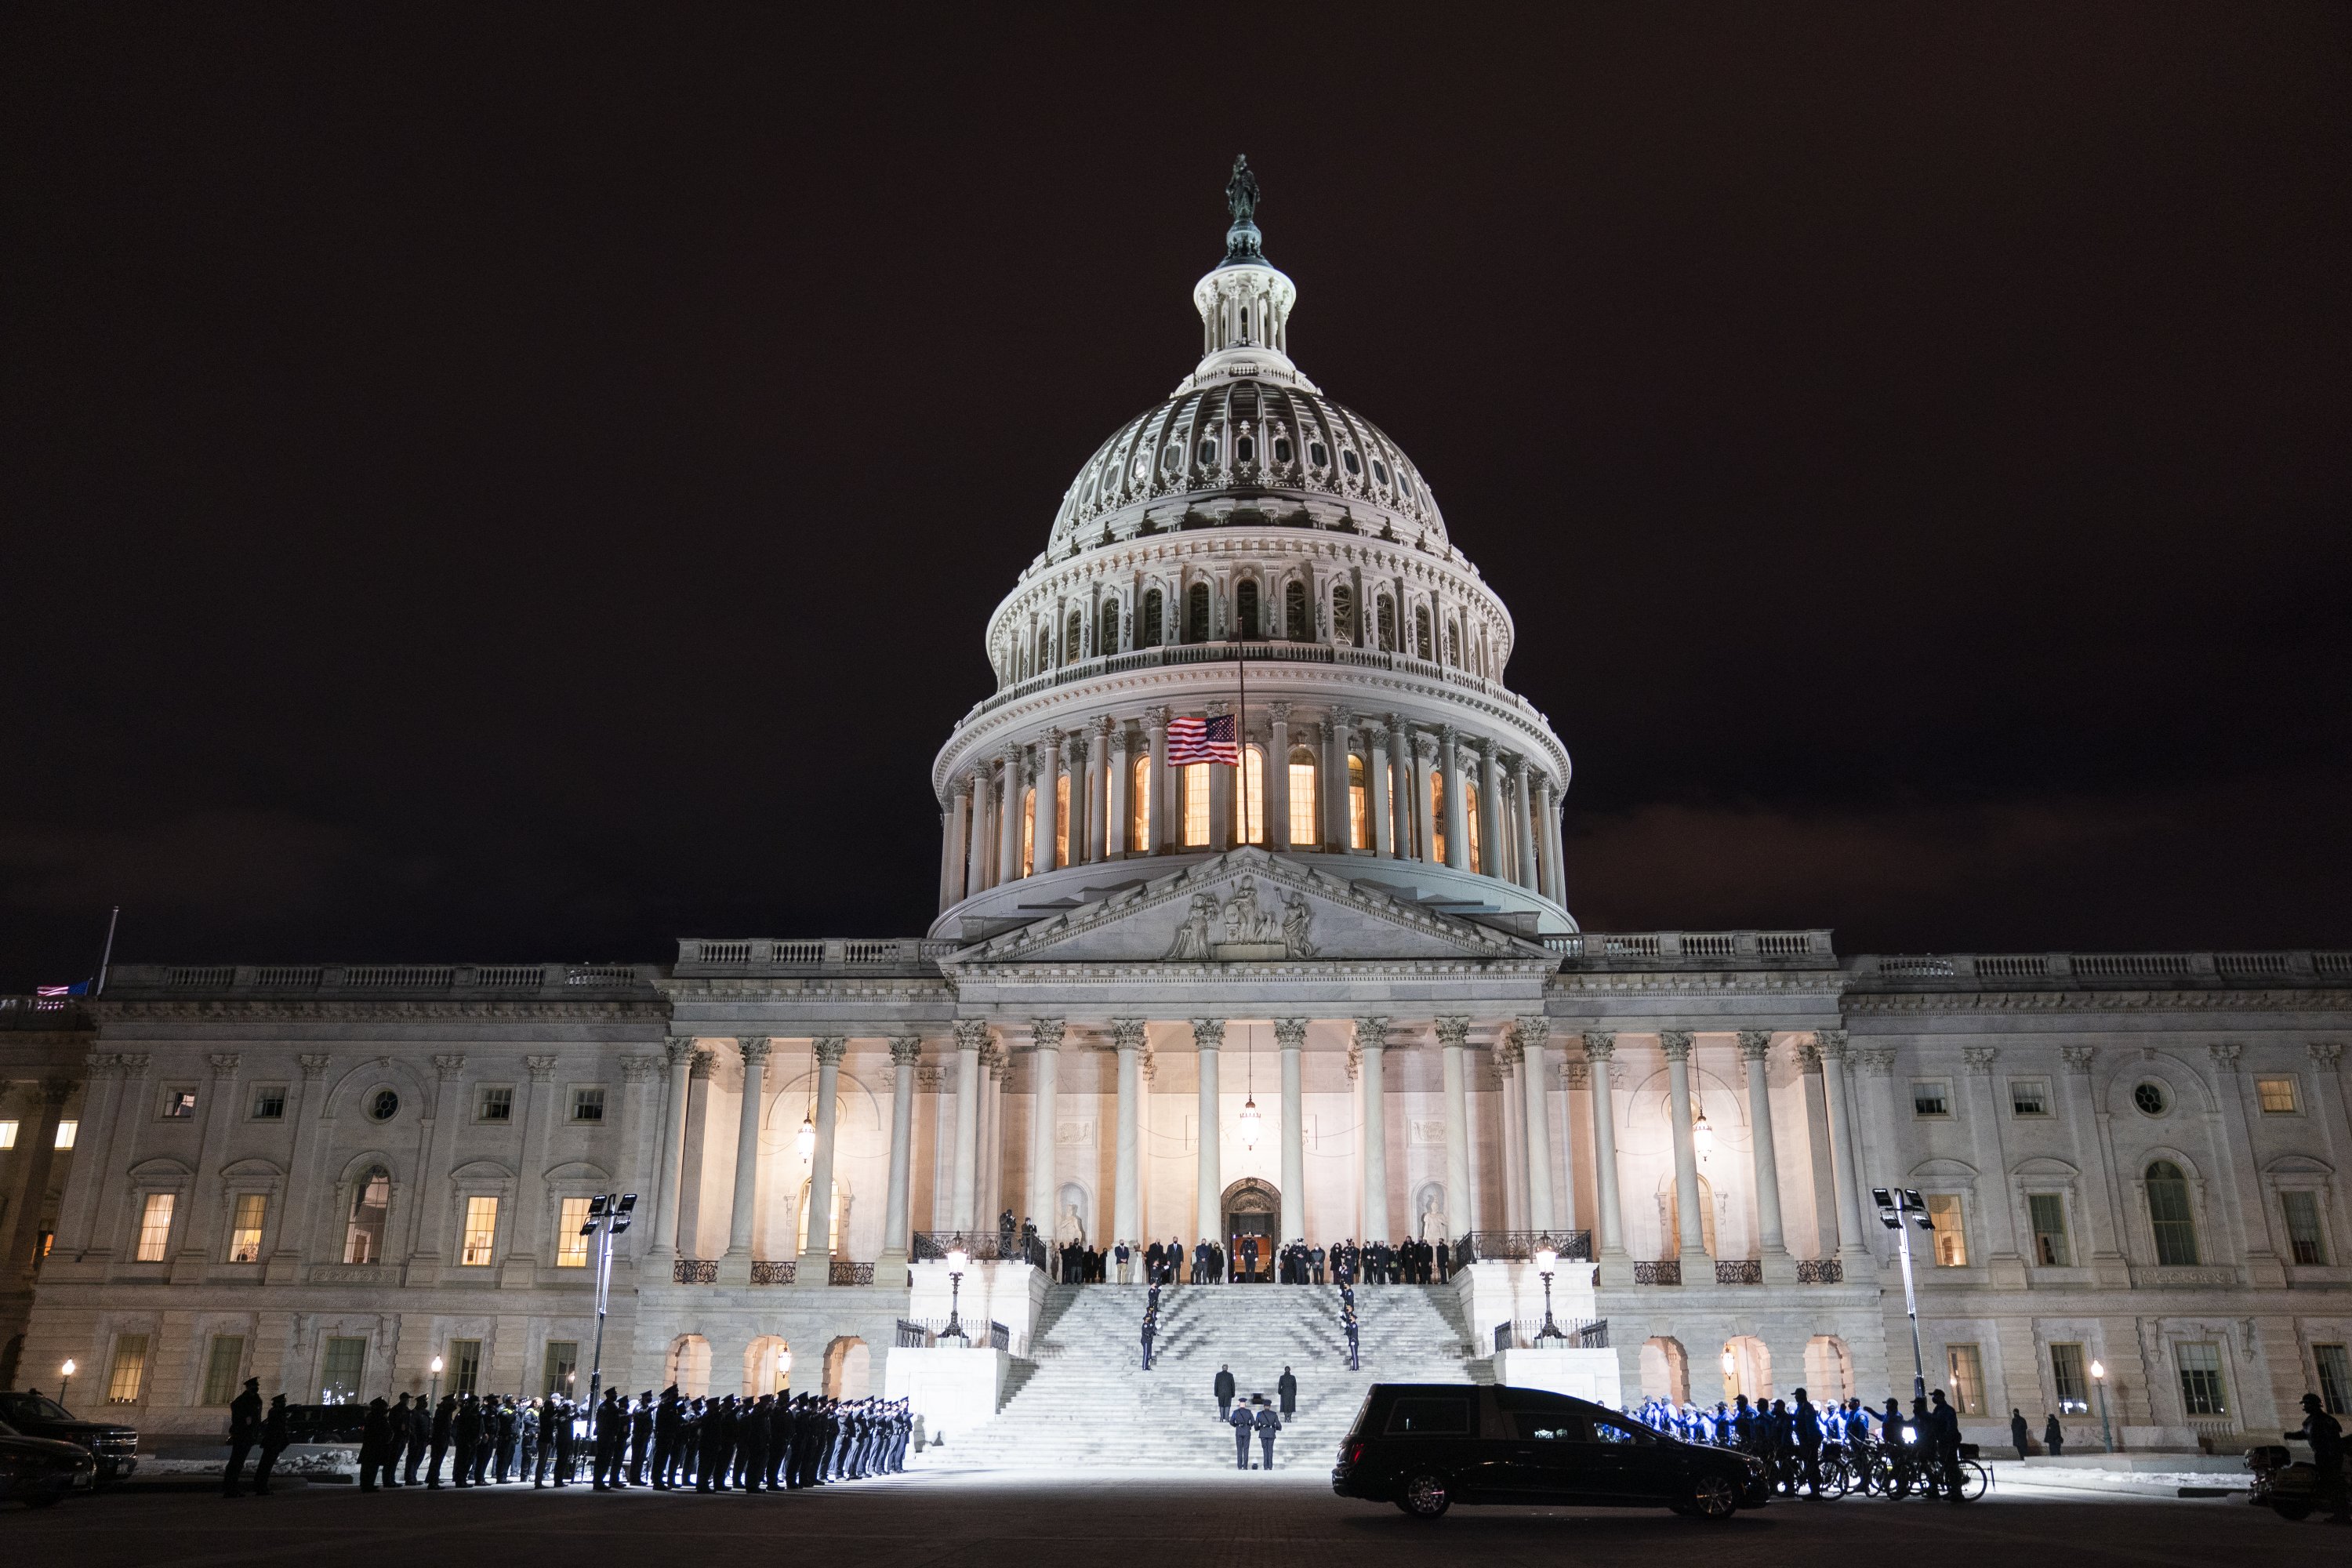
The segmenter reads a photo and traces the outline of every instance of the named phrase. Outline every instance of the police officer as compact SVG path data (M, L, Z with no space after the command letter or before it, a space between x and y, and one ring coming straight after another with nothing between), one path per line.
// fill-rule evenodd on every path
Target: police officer
M437 1489L441 1485L441 1466L453 1443L454 1426L458 1408L457 1396L453 1394L442 1397L434 1413L430 1438L430 1459L426 1483L429 1489Z
M578 1408L569 1398L559 1396L552 1401L554 1426L554 1487L560 1489L573 1481L576 1457Z
M386 1467L389 1438L389 1418L386 1400L379 1396L371 1401L364 1417L359 1452L360 1491L370 1492L377 1490L379 1478Z
M1236 1405L1224 1418L1234 1429L1236 1445L1236 1469L1247 1471L1251 1467L1249 1456L1254 1420L1251 1411L1246 1405Z
M2305 1394L2301 1402L2306 1417L2301 1428L2283 1434L2290 1439L2300 1437L2311 1446L2316 1473L2314 1498L2315 1506L2333 1505L2328 1522L2339 1524L2352 1523L2352 1505L2347 1505L2347 1492L2344 1474L2344 1449L2342 1427L2316 1394Z
M1793 1437L1801 1466L1802 1480L1812 1497L1817 1499L1822 1494L1819 1459L1823 1436L1819 1414L1810 1401L1805 1389L1801 1386L1794 1391L1795 1405L1793 1420Z
M474 1483L476 1452L481 1442L483 1425L480 1405L470 1391L459 1396L453 1424L455 1456L453 1477L456 1487L460 1489L470 1488Z
M592 1473L593 1490L610 1490L620 1479L617 1474L626 1426L626 1414L620 1405L617 1388L606 1388L593 1414L593 1437Z
M628 1483L634 1487L646 1484L646 1470L653 1436L654 1416L654 1397L651 1390L644 1390L630 1414L630 1438Z
M290 1440L286 1396L282 1393L273 1397L261 1424L258 1458L254 1480L255 1495L267 1495L270 1492L269 1481L277 1460Z
M241 1496L240 1481L245 1462L260 1436L262 1423L262 1405L257 1377L247 1379L242 1391L229 1405L229 1429L230 1455L224 1477L223 1495L228 1497ZM257 1475L257 1490L262 1489Z
M746 1493L757 1493L764 1489L768 1468L768 1447L773 1401L772 1394L762 1394L740 1421L737 1448L737 1476L739 1484Z
M418 1471L432 1440L434 1417L425 1396L419 1396L411 1407L409 1441L404 1486L418 1485Z
M679 1392L674 1384L663 1389L653 1419L653 1485L658 1489L671 1489L679 1456L679 1443L684 1415Z
M1262 1449L1262 1468L1269 1472L1273 1468L1272 1457L1276 1436L1282 1426L1281 1418L1272 1407L1264 1402L1263 1395L1254 1396L1256 1406L1254 1424Z

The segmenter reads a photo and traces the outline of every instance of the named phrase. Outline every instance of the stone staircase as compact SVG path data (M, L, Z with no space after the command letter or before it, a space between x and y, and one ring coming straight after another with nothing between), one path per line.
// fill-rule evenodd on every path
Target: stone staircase
M1231 1365L1242 1400L1257 1392L1276 1400L1276 1381L1286 1363L1299 1381L1298 1407L1276 1441L1276 1468L1328 1468L1374 1382L1490 1382L1486 1363L1471 1360L1451 1287L1359 1287L1361 1372L1349 1371L1335 1287L1176 1286L1163 1290L1153 1370L1141 1371L1139 1331L1147 1293L1143 1286L1051 1286L1026 1362L1016 1361L1009 1399L994 1420L967 1436L959 1454L934 1457L1001 1468L1058 1469L1079 1465L1210 1469L1234 1466L1233 1430L1218 1423L1212 1382L1220 1365Z

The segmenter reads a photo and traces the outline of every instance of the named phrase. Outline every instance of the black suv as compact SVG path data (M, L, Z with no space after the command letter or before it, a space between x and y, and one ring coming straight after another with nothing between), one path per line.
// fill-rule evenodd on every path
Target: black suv
M89 1452L78 1445L22 1436L0 1421L0 1500L21 1500L36 1508L53 1504L73 1490L92 1486L94 1464Z
M88 1450L96 1463L96 1479L100 1483L126 1479L136 1470L137 1431L121 1425L79 1420L56 1402L35 1392L0 1392L0 1420L24 1436L68 1442Z
M1719 1520L1769 1498L1769 1479L1761 1461L1732 1450L1677 1441L1606 1406L1541 1390L1459 1384L1379 1384L1371 1388L1340 1451L1332 1484L1338 1495L1393 1503L1408 1514L1433 1520L1454 1503L1664 1507L1680 1514Z

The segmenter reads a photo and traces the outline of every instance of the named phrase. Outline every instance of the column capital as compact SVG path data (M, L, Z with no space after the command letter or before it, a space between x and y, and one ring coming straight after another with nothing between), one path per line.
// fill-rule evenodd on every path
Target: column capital
M957 1018L953 1025L958 1050L962 1051L981 1051L990 1043L990 1026L985 1020L974 1018Z
M1270 722L1277 724L1286 724L1290 714L1292 704L1286 701L1276 701L1266 704L1266 710Z
M126 1079L134 1079L143 1077L151 1065L152 1058L148 1053L123 1053L119 1057L120 1069Z
M691 1054L688 1064L689 1079L707 1079L710 1077L715 1055L709 1050L696 1049Z
M1421 732L1409 736L1409 741L1417 757L1428 761L1433 761L1438 753L1439 742L1436 737L1425 732Z
M1146 1020L1131 1017L1112 1019L1112 1033L1115 1050L1122 1051L1142 1049L1147 1040Z
M442 1054L432 1057L437 1078L445 1081L458 1076L463 1072L466 1061L465 1056L461 1054Z
M1059 1017L1032 1019L1032 1037L1035 1048L1042 1050L1058 1050L1062 1046L1066 1031L1066 1020Z
M1967 1047L1962 1052L1966 1072L1975 1076L1985 1076L1990 1074L2000 1053L1997 1047Z
M969 797L973 792L976 784L973 775L969 772L957 775L951 784L951 795L961 797Z
M1170 708L1165 705L1156 705L1146 710L1143 721L1146 731L1155 735L1164 732L1171 716Z
M619 1060L625 1081L630 1083L651 1081L659 1076L661 1063L657 1058L630 1055L621 1057Z
M551 1055L527 1056L525 1060L531 1080L535 1083L546 1083L551 1081L560 1058Z
M772 1038L761 1037L739 1037L737 1042L739 1050L746 1065L764 1064L774 1044Z
M1815 1041L1823 1058L1842 1060L1848 1055L1850 1044L1849 1032L1843 1028L1815 1029Z
M299 1059L303 1077L306 1080L316 1081L322 1079L331 1062L331 1058L324 1054L303 1054Z
M2307 1047L2308 1054L2315 1064L2324 1068L2335 1068L2339 1065L2345 1048L2341 1042L2325 1041L2310 1043Z
M1818 1045L1808 1043L1794 1047L1793 1054L1801 1069L1809 1071L1820 1071L1822 1062L1822 1053Z
M1550 1032L1550 1020L1542 1015L1521 1016L1513 1024L1513 1036L1524 1051L1540 1051L1545 1047Z
M2243 1047L2238 1043L2224 1042L2212 1044L2208 1047L2209 1055L2217 1071L2226 1074L2234 1073Z
M819 1064L837 1066L845 1056L847 1041L844 1037L823 1037L813 1040L813 1052Z
M918 1036L893 1036L889 1040L889 1053L893 1066L904 1068L919 1065L921 1056L922 1041Z
M1213 1049L1221 1047L1227 1021L1220 1018L1194 1018L1191 1023L1197 1049Z
M695 1049L695 1040L689 1037L667 1037L665 1041L664 1055L667 1065L674 1068L688 1061Z
M1769 1058L1773 1036L1769 1030L1746 1029L1738 1032L1737 1037L1738 1053L1745 1060L1762 1061Z
M1434 1026L1438 1041L1442 1048L1459 1049L1466 1045L1471 1021L1467 1016L1452 1016L1436 1018Z
M234 1077L241 1060L240 1053L211 1053L208 1057L212 1078L218 1079Z
M71 1097L78 1085L72 1079L52 1079L43 1080L40 1089L43 1104L52 1108L63 1106Z
M2086 1077L2092 1072L2096 1053L2095 1047L2089 1045L2066 1045L2060 1047L2061 1057L2070 1073ZM2315 1057L2318 1047L2314 1046L2313 1049Z
M1283 1018L1275 1020L1275 1029L1279 1047L1286 1050L1294 1050L1303 1047L1308 1021L1302 1018Z
M1357 723L1360 716L1351 708L1342 705L1333 707L1330 710L1331 722L1340 730L1345 730Z
M1507 1034L1496 1041L1491 1049L1491 1056L1497 1068L1507 1069L1517 1066L1522 1061L1522 1050L1515 1037Z
M1582 1040L1587 1058L1606 1063L1613 1058L1616 1047L1616 1031L1583 1031Z
M1668 1061L1686 1061L1692 1050L1694 1037L1692 1030L1662 1030L1659 1037L1663 1054Z
M1087 727L1090 732L1097 737L1107 738L1114 732L1114 722L1109 715L1097 715Z
M1368 1016L1353 1019L1356 1047L1360 1050L1385 1048L1389 1019L1381 1016Z

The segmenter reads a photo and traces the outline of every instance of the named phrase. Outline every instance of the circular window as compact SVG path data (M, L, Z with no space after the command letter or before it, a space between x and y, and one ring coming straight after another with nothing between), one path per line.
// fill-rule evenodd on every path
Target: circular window
M2163 1115L2168 1108L2168 1096L2162 1083L2151 1080L2140 1082L2134 1089L2132 1097L2135 1105L2143 1113L2152 1117Z
M1310 442L1308 449L1309 460L1316 468L1327 468L1329 463L1328 448L1320 440Z
M380 1122L388 1121L396 1115L400 1108L399 1095L392 1089L380 1089L370 1094L367 1113L373 1121Z
M1357 454L1351 449L1343 449L1341 454L1343 466L1351 478L1361 474L1361 463Z

